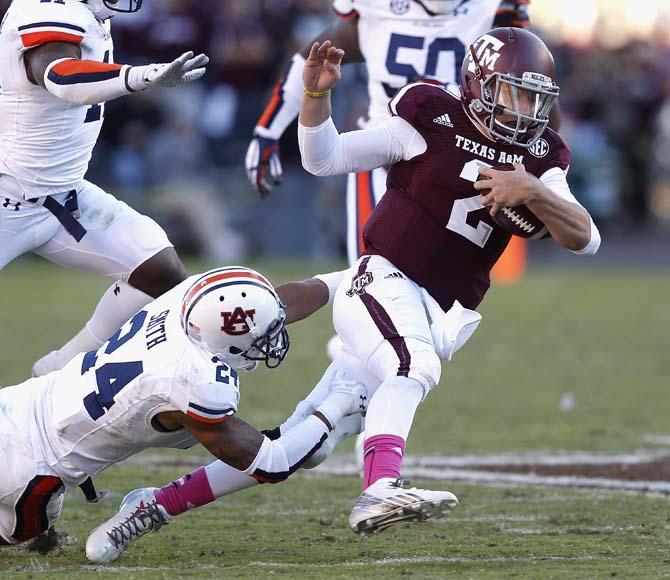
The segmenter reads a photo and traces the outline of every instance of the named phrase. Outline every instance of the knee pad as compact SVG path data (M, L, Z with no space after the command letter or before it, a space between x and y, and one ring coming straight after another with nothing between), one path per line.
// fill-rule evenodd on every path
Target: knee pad
M383 380L387 380L394 376L406 376L419 382L424 389L424 397L439 383L441 374L441 362L432 345L414 338L404 338L405 361L401 361L397 352L389 342L385 341L373 354L368 361L368 367L372 372ZM402 369L403 364L409 368Z
M433 351L427 350L413 352L410 368L409 377L414 379L422 385L424 389L424 399L432 389L439 384L441 376L441 361L437 354Z

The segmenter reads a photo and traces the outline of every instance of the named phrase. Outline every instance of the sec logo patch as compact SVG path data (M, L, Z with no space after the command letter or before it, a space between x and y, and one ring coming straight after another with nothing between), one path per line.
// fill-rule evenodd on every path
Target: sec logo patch
M390 8L393 13L399 15L404 14L410 10L411 0L390 0Z
M540 138L539 140L534 143L532 147L529 148L529 152L534 156L538 158L543 158L548 154L549 150L549 144L544 138Z

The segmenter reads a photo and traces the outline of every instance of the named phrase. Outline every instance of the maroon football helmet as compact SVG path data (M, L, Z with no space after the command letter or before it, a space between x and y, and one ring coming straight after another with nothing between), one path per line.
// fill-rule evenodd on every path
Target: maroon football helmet
M467 51L461 70L461 86L463 103L473 122L494 139L502 142L527 148L531 147L540 137L548 125L550 112L559 94L559 88L554 81L555 70L553 56L542 40L528 30L517 28L498 28L482 35L474 41Z

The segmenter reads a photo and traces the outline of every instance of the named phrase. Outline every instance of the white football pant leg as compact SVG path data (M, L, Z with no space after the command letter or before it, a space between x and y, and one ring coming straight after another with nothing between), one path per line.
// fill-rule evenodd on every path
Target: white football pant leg
M50 240L35 250L36 253L62 266L82 271L91 272L126 280L137 267L162 250L172 246L163 229L152 219L143 215L90 182L84 181L77 190L79 207L81 212L80 222L88 232L78 243L62 226Z
M354 354L382 383L371 398L366 420L365 438L380 434L391 434L407 439L417 405L439 382L441 374L441 362L435 351L429 322L423 303L420 287L402 273L387 260L379 256L362 257L350 270L338 289L334 300L334 325L343 342L343 351Z
M3 474L0 478L0 538L11 544L25 540L35 537L44 530L34 528L44 520L47 526L52 526L61 512L64 495L64 487L60 480L52 475L44 476L38 475L34 453L31 445L22 434L18 432L9 417L13 407L15 413L22 413L18 418L11 415L13 421L27 420L25 416L28 409L24 404L24 400L16 401L12 404L5 404L0 399L0 464L3 469Z
M420 287L384 258L380 256L364 256L350 269L337 290L333 306L333 319L335 328L343 343L343 350L361 361L369 371L382 381L395 376L404 376L414 379L423 385L426 395L440 381L441 365L436 353L428 318L423 303Z
M12 177L4 174L0 174L0 270L16 258L47 242L61 227L57 219L44 207L28 202L23 199L22 189L17 181Z

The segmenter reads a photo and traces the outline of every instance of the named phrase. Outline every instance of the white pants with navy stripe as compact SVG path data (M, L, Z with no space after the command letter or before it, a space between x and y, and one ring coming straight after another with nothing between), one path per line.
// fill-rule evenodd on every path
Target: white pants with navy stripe
M387 169L382 167L366 172L362 172L348 175L347 182L347 252L349 264L353 265L358 259L364 250L362 238L363 227L386 190Z
M420 287L386 259L380 256L363 256L352 266L337 289L333 306L334 326L343 343L343 350L359 359L371 373L381 381L397 376L413 378L422 384L426 395L439 381L441 365L435 351L429 322L422 299Z
M126 280L137 267L162 250L172 246L163 229L152 219L143 215L88 181L82 181L76 188L81 216L78 221L88 231L79 243L71 236L51 212L41 205L24 200L20 185L13 177L3 174L0 178L0 270L17 257L28 252L33 252L62 266L82 271L91 272ZM62 205L67 193L52 196Z

